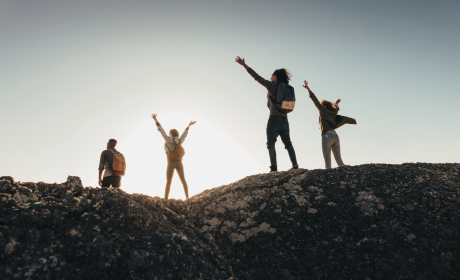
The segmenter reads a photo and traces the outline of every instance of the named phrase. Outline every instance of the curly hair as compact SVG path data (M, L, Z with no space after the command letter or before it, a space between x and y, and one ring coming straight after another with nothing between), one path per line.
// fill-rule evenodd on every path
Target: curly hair
M289 84L289 82L291 78L292 74L285 69L286 68L282 68L274 71L272 75L274 75L277 77L277 81L280 82L287 84Z
M331 111L333 111L337 110L337 105L335 104L331 104L333 103L329 101L322 99L324 100L321 100L320 104L327 109Z

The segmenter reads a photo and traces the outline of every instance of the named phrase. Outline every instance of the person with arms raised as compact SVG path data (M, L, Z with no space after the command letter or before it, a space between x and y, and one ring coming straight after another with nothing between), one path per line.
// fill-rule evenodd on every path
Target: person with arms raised
M325 169L331 169L331 149L338 166L343 166L344 164L341 157L340 146L340 141L335 129L336 129L345 124L357 124L356 120L345 116L338 115L340 99L339 99L333 104L329 101L325 100L319 101L315 95L310 89L307 81L304 81L303 87L309 91L309 95L319 112L319 122L322 138L322 149L325 162Z
M279 135L288 152L292 165L292 169L298 169L298 165L294 148L290 138L290 130L287 115L288 112L292 111L293 107L289 109L284 109L283 95L291 90L293 97L294 89L289 84L290 74L286 69L282 68L274 71L269 81L260 76L251 68L245 63L245 59L238 56L235 60L238 64L242 65L247 71L256 81L267 89L267 105L270 113L266 129L267 141L267 147L269 154L271 164L270 168L272 172L278 171L275 144Z
M195 124L195 121L190 122L184 132L179 136L179 132L175 129L171 129L168 136L165 132L160 123L158 122L156 113L151 116L154 120L157 126L158 130L164 138L165 142L164 147L168 163L167 165L166 176L167 179L165 191L165 199L168 199L170 191L170 188L174 172L175 169L182 183L186 198L187 199L189 198L187 181L185 179L184 168L182 162L182 157L184 156L185 152L182 145L186 138L187 137L190 126Z

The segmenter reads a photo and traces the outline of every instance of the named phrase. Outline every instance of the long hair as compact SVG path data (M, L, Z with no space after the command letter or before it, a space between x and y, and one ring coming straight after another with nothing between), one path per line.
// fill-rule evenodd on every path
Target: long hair
M274 71L272 75L274 75L277 77L277 81L280 82L287 84L289 84L289 82L291 78L292 74L285 69L286 68L282 68Z
M173 136L174 137L179 137L179 132L175 129L171 129L170 132Z
M327 109L331 111L336 111L337 109L337 105L335 104L330 103L332 102L322 99L324 100L321 100L320 104Z

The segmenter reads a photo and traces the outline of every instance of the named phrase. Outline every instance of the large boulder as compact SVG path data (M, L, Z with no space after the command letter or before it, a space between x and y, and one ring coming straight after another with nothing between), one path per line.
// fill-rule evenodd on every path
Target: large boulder
M36 193L25 184L21 185L3 181L0 186L1 199L0 210L0 279L230 279L233 273L229 264L222 256L219 249L212 240L183 217L163 206L164 199L136 194L131 195L116 189L104 189L86 188L82 190L80 196L74 196L68 184L51 184L39 183L35 185Z
M246 279L457 279L460 274L460 164L410 164L396 165L370 164L352 167L346 166L328 170L297 170L250 176L232 184L205 191L184 202L128 193L115 189L83 188L79 177L70 177L64 184L16 183L9 178L0 180L0 279Z
M239 279L457 279L460 274L460 191L459 164L411 164L395 165L374 164L351 167L343 167L327 170L303 170L251 176L230 185L203 192L189 200L188 216L194 225L214 238Z

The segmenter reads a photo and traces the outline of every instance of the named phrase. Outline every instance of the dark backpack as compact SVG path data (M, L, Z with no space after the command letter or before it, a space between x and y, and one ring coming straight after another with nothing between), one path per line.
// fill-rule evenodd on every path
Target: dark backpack
M269 97L271 100L275 105L279 111L286 114L291 112L294 110L295 104L295 99L296 101L294 89L292 86L284 83L279 83L277 94L277 100L281 100L282 101L278 102L275 100L269 95Z

